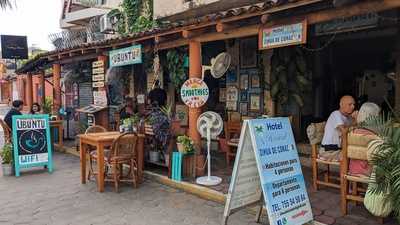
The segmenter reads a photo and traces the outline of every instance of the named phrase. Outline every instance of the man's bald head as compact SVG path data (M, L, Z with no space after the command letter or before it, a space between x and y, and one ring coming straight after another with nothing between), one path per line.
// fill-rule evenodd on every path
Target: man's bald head
M344 114L347 115L351 115L353 112L355 108L355 101L353 97L348 95L344 95L340 100L340 106L339 111Z

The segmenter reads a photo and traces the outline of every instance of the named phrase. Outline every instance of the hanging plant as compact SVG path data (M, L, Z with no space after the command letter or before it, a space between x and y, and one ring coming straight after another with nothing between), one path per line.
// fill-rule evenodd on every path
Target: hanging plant
M304 107L304 97L311 89L311 81L312 73L307 68L307 64L303 50L299 47L294 48L292 47L287 47L274 50L274 53L271 60L271 77L272 83L270 86L271 95L274 100L278 102L278 104L283 105L287 104L289 101L293 101L300 107Z
M184 59L186 55L186 54L181 53L177 50L175 49L171 49L173 50L169 50L166 56L167 56L167 66L169 73L170 79L173 84L176 88L180 88L182 85L187 79L188 78L184 67Z

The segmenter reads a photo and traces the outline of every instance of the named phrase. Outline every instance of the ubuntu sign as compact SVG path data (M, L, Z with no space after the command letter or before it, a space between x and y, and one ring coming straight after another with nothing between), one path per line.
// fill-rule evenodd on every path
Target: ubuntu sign
M182 100L188 107L193 108L198 108L202 106L207 102L209 95L209 91L208 87L205 82L201 79L197 78L191 78L187 80L186 80L182 86L181 91L181 96Z

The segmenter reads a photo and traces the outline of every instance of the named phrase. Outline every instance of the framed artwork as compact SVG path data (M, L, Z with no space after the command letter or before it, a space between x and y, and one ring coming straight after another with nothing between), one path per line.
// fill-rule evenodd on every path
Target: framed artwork
M226 83L236 83L237 81L237 77L236 70L235 68L232 68L228 69L228 70L226 74Z
M248 100L248 96L247 91L240 91L240 101L243 102L247 102Z
M258 74L252 74L251 77L251 88L260 88L260 78Z
M252 68L257 66L257 58L258 46L257 38L245 38L247 39L242 39L240 42L240 67L243 68Z
M237 109L237 101L228 101L227 100L226 105L227 110L232 111L236 111Z
M226 91L226 101L236 101L234 102L238 101L238 95L239 95L237 87L233 86L229 86Z
M248 104L247 102L243 103L244 102L240 103L240 111L241 115L247 115L248 113Z
M219 101L222 102L226 102L226 88L220 88L219 91Z
M250 104L249 111L255 112L259 112L261 109L261 99L259 94L257 93L251 93L250 96L250 101L249 99Z
M240 89L244 90L248 89L249 85L249 75L247 74L241 74L240 77Z

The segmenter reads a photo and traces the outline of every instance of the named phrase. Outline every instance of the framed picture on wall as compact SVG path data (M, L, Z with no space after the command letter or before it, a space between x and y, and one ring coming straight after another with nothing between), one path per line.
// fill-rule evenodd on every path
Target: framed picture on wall
M256 93L251 93L250 96L250 101L249 99L250 104L249 111L256 112L260 111L261 109L261 99L260 94Z
M249 85L249 75L247 74L241 74L240 77L240 89L244 90L248 89Z
M237 75L236 70L235 68L232 68L228 69L228 70L226 74L226 83L236 83L237 81Z
M233 86L229 86L226 91L226 100L229 101L236 101L234 102L238 101L238 95L239 95L237 87Z
M240 40L240 67L243 68L253 68L257 66L257 57L258 47L257 38L248 38Z
M240 91L240 101L243 102L247 102L248 100L248 96L247 91Z
M248 113L248 104L247 102L244 102L240 103L240 111L241 115L247 115Z
M226 88L220 88L219 91L219 101L222 102L226 102Z
M237 109L237 102L235 101L228 101L227 100L226 105L227 110L232 111L236 111Z
M258 74L252 74L251 77L251 88L260 88L260 78Z

